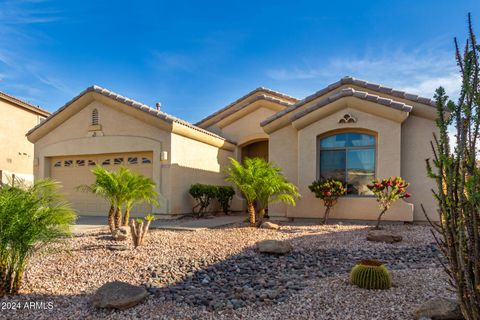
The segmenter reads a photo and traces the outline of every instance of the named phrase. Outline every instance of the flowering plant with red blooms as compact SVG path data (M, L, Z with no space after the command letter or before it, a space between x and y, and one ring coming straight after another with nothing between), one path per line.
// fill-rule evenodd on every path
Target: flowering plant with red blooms
M332 178L326 179L321 179L312 183L308 188L314 193L316 197L322 199L324 203L325 208L325 212L324 216L323 223L326 223L331 209L336 203L339 197L345 194L347 190L346 189L343 182L339 180Z
M381 213L378 217L377 222L375 229L379 229L380 223L382 217L395 201L399 199L407 198L411 197L411 193L405 192L409 185L407 182L400 177L396 176L397 177L391 177L388 179L375 180L367 186L374 194L381 209Z

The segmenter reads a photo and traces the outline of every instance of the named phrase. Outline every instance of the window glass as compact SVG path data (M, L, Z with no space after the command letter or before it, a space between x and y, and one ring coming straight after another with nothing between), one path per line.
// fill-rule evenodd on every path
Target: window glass
M115 165L119 165L123 164L124 159L122 158L114 158L114 163Z
M54 163L54 167L61 167L61 161L58 161Z
M142 157L142 163L145 164L150 164L151 162L152 161L148 158L144 157Z
M324 178L335 178L345 182L345 167L346 155L344 151L338 150L340 151L334 150L330 150L326 151L321 151L320 160L321 176Z
M348 194L361 195L370 195L371 193L367 186L375 177L375 137L371 135L360 133L340 133L340 134L329 136L321 139L319 145L320 149L319 170L321 178L335 178L342 181L346 184Z
M73 164L73 160L65 160L64 163L64 167L71 167Z
M85 160L76 160L76 165L79 166L85 166Z
M107 159L103 161L102 164L103 165L110 165L111 161L110 159Z
M128 164L138 164L138 158L136 157L128 157Z
M95 166L96 165L96 161L94 160L88 160L88 166Z
M375 177L375 149L352 149L347 151L347 190L349 194L368 195L372 194L367 186Z

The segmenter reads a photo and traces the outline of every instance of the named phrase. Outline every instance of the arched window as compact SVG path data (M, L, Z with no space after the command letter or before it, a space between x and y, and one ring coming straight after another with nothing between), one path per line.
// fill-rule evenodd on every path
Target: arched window
M98 111L99 110L95 109L92 111L92 115L91 124L94 125L98 125L99 121L99 118Z
M353 195L370 195L371 193L366 186L375 178L376 141L375 136L366 133L346 132L327 136L319 139L319 176L322 178L328 178L332 177L345 182L347 187L347 193Z

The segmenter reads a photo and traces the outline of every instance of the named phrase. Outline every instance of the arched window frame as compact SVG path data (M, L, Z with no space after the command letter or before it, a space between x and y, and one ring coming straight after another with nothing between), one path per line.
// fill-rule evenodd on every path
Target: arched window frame
M317 136L316 145L317 154L316 165L316 178L317 180L321 178L321 161L320 159L321 151L336 150L342 150L365 149L374 149L374 174L372 179L375 179L377 175L378 155L378 136L377 132L366 129L356 128L346 129L334 130L323 133ZM333 136L338 135L345 133L353 133L371 135L374 139L374 145L355 147L349 147L327 148L322 148L320 144L323 139ZM371 197L371 194L366 195L348 194L345 196L352 197ZM347 160L345 160L345 174L344 181L347 182Z

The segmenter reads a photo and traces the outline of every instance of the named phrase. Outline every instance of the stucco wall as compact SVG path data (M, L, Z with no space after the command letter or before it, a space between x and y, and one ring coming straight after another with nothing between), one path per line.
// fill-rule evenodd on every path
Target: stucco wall
M401 170L400 160L401 156L401 124L396 121L390 120L368 113L360 111L352 107L348 107L316 121L298 131L284 128L271 134L270 144L271 160L281 165L290 181L296 182L302 197L295 208L290 206L286 208L286 217L322 217L324 210L322 203L310 191L307 186L317 178L318 163L317 158L317 140L319 136L335 130L370 130L377 134L376 177L386 177L399 175ZM357 219L375 219L378 212L378 207L374 198L368 197L358 197L348 196L340 199L330 216L334 218ZM413 206L403 201L399 201L389 212L385 218L392 220L411 220L413 216ZM346 112L357 118L357 122L352 124L339 124L338 121ZM296 147L293 142L296 138L298 142L297 162L288 155L290 146ZM271 206L272 215L281 215L282 206ZM298 171L298 179L293 179Z
M427 119L414 116L410 116L402 125L402 164L401 171L404 178L411 183L409 190L413 196L407 200L415 205L414 215L414 219L422 221L426 220L425 216L420 206L422 203L430 219L437 221L438 219L437 206L432 195L431 189L436 187L434 180L427 177L425 159L429 158L433 158L433 153L429 142L433 140L433 133L436 133L438 138L438 129L433 121Z
M29 142L25 136L28 130L38 124L39 116L32 112L13 105L0 99L0 125L0 169L5 174L10 174L14 173L23 179L32 180L33 176L33 160L34 148L33 144Z
M239 143L248 142L248 136L253 138L260 135L265 137L265 133L259 123L275 113L275 111L267 108L261 107L246 115L232 123L222 128L221 133L224 137L231 140Z
M189 187L195 183L223 185L228 185L225 181L223 171L229 162L228 158L234 156L233 152L217 148L176 134L171 134L171 160L168 165L164 165L164 169L169 171L169 181L171 210L171 214L190 213L193 205L192 197L188 194ZM236 203L234 203L232 209L236 209Z

